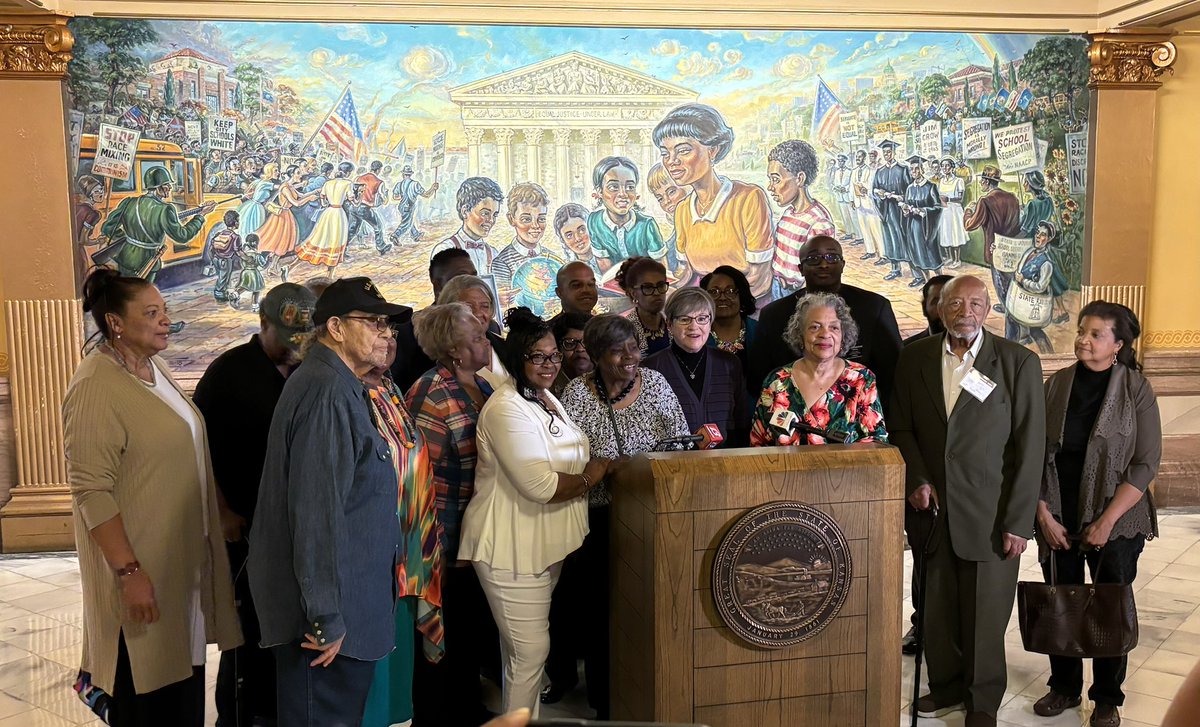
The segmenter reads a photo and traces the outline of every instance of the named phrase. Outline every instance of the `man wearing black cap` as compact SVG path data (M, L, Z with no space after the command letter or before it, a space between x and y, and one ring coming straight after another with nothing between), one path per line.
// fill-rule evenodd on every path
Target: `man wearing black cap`
M400 526L395 513L399 479L388 444L375 425L369 395L360 378L386 363L392 324L412 310L387 302L368 278L358 277L336 280L319 297L314 312L315 333L303 361L286 383L272 419L249 554L249 574L261 628L261 645L272 649L276 660L278 724L290 726L360 724L376 664L394 648L395 565L400 543Z
M285 283L270 289L260 305L260 331L248 341L223 352L208 368L197 384L193 400L204 416L217 489L221 520L227 545L245 645L222 653L216 688L217 726L251 725L253 720L275 720L275 668L270 652L258 648L259 628L244 566L248 551L245 534L253 520L272 416L287 378L299 362L298 345L311 329L315 296L301 285Z

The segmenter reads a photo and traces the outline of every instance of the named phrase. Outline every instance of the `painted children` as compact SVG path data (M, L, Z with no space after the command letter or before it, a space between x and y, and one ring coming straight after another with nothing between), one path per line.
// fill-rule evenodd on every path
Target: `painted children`
M676 241L677 237L674 228L674 219L676 207L686 198L691 189L677 185L667 172L661 163L655 163L647 174L647 187L656 200L660 208L667 216L670 221L670 234L664 242L667 252L666 259L667 267L676 275L679 271L679 261Z
M224 228L214 234L209 245L210 258L216 270L213 292L214 300L218 303L228 302L230 298L229 289L235 260L240 258L243 246L239 232L240 216L237 210L226 210L223 218Z
M517 183L509 192L507 205L508 213L507 218L515 233L514 239L497 255L491 265L491 271L501 298L502 308L508 308L515 296L513 277L523 263L537 257L547 257L561 265L561 260L541 243L546 228L549 197L541 186L532 182ZM551 276L557 272L557 266L554 271L549 271Z
M623 156L609 156L600 160L593 170L593 196L600 206L588 216L588 231L592 241L592 248L602 272L631 257L648 257L661 261L665 258L666 249L656 221L641 213L637 204L639 173L633 161Z
M265 288L265 283L262 271L267 264L269 255L258 252L259 237L255 234L248 234L245 239L240 255L242 263L241 277L234 297L231 302L234 308L240 308L240 298L243 293L250 292L252 302L251 311L257 313L259 309L259 301L261 293Z

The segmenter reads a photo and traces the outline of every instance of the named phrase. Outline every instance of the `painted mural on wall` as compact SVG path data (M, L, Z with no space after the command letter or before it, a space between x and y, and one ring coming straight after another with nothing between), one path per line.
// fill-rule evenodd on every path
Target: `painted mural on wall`
M987 282L996 307L988 326L1043 353L1070 352L1082 260L1088 106L1086 44L1080 37L889 32L788 32L116 20L83 18L71 22L78 43L70 69L72 150L77 160L76 226L80 272L101 264L157 280L182 327L166 354L179 369L196 369L256 328L260 294L278 281L369 274L389 297L417 307L429 303L428 259L450 245L468 250L479 273L492 276L503 301L555 313L554 274L565 261L584 260L603 283L601 306L616 311L629 307L613 277L623 258L643 254L663 260L678 287L726 263L745 271L760 301L779 296L800 285L796 252L808 235L833 234L843 242L847 282L888 295L907 334L924 327L919 287L935 273L976 275Z

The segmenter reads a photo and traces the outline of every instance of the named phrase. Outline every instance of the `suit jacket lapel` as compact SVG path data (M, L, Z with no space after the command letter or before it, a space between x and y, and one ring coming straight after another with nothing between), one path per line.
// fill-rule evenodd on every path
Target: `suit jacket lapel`
M938 345L930 347L931 354L921 365L922 376L931 397L935 401L936 409L941 415L943 422L947 422L948 418L945 406L945 400L942 382L941 361L944 349L944 340L940 335Z

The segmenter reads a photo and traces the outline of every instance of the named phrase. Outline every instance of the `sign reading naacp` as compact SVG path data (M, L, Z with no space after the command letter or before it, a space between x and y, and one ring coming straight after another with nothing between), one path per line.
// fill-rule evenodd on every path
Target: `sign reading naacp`
M193 120L189 119L184 121L186 138L190 141L201 141L202 135L201 122L198 118Z
M1069 191L1073 194L1082 194L1086 192L1087 170L1087 132L1082 132L1066 133L1065 138L1068 165Z
M431 155L432 159L430 166L435 167L439 167L444 164L445 156L445 145L446 131L442 130L434 134L432 144L432 151Z
M98 144L91 174L124 180L129 179L141 134L140 130L134 130L108 124L100 124Z
M1049 142L1041 139L1035 139L1035 143L1037 150L1037 163L1031 166L1022 169L1012 170L1016 173L1023 173L1033 171L1039 171L1044 170L1046 158L1049 148Z
M941 155L941 145L942 135L941 122L935 119L931 119L923 123L920 128L919 143L918 151L920 155L928 159L939 159Z
M993 141L995 149L995 157L1002 172L1009 173L1036 168L1038 163L1037 146L1031 122L993 130Z
M847 597L853 577L853 568L848 544L837 522L824 512L802 503L785 501L766 504L750 510L735 522L721 542L714 559L713 572L713 596L723 621L740 638L757 646L776 649L794 645L815 636L835 618Z
M963 122L963 141L964 159L990 159L992 155L992 120L988 118L965 118Z
M225 151L234 151L236 144L236 131L237 123L235 119L224 117L214 117L209 120L208 129L209 137L208 142L209 150L213 149Z
M1022 256L1032 245L1032 241L1027 238L1013 238L996 234L993 252L993 268L998 271L1011 273L1016 271Z

